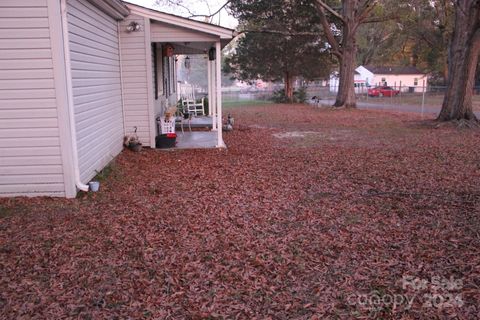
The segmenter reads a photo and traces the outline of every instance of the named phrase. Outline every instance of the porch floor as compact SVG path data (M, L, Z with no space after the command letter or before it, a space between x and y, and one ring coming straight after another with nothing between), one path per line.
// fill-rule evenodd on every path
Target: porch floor
M177 140L176 149L187 149L208 148L215 148L217 145L217 132L213 131L197 131L189 132L188 128L184 133L177 131Z
M213 122L212 123L213 119L211 116L194 116L196 117L192 117L190 124L191 128L212 128ZM177 132L181 130L181 122L177 120L176 124ZM184 123L184 129L188 129L188 124L186 120Z

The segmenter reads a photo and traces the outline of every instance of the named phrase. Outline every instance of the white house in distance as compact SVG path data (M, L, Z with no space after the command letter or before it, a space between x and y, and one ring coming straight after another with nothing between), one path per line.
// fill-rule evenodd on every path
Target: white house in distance
M169 105L176 102L175 87L175 54L211 54L208 65L211 118L218 129L212 136L216 138L216 146L223 147L222 128L221 78L220 74L221 50L234 36L233 30L172 15L116 0L0 0L0 196L46 196L75 197L78 190L87 191L89 181L122 151L123 136L138 128L139 137L144 146L154 148L157 131L156 118ZM173 55L166 47L175 49Z
M428 75L420 71L415 67L411 66L389 67L363 66L356 67L354 79L355 83L355 91L358 93L366 93L368 87L372 87L382 85L388 85L404 92L423 92L423 85L427 86ZM330 92L338 92L338 73L336 74L332 74L330 78Z

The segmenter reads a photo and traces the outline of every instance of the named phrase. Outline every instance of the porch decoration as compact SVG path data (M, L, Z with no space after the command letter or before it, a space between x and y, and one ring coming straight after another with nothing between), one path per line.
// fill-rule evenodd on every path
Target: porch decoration
M134 127L134 133L126 136L124 138L124 146L131 150L132 151L136 152L140 152L142 148L142 144L139 139L137 134L136 133L138 129L137 127Z
M158 127L158 133L161 134L175 133L175 129L176 117L175 115L177 111L177 107L173 106L168 108L165 112L164 116L159 116L156 118Z
M172 44L168 43L163 46L163 56L166 57L173 57L174 53L174 46Z
M176 144L176 140L177 136L176 133L168 133L166 134L161 134L156 137L156 148L164 149L169 148L174 148Z

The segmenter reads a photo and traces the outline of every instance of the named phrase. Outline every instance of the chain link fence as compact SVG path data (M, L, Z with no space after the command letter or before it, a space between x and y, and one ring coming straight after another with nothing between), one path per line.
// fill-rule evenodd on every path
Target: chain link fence
M390 95L388 93L382 96L372 96L368 94L368 89L373 88L363 86L355 88L357 98L357 102L360 107L398 111L435 113L440 110L446 90L446 86L425 86L403 87L392 85L392 89L400 92ZM250 88L238 90L224 90L222 95L225 105L236 105L266 103L271 102L275 91L284 88L280 85L273 88L263 89ZM310 85L303 87L306 92L306 103L329 105L333 104L338 91L338 86ZM473 104L475 111L480 111L480 87L474 89Z

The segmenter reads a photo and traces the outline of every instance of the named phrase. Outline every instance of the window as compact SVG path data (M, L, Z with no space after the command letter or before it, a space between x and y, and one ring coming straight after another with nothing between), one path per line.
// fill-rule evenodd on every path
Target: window
M418 78L414 78L414 86L418 86Z

